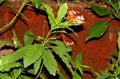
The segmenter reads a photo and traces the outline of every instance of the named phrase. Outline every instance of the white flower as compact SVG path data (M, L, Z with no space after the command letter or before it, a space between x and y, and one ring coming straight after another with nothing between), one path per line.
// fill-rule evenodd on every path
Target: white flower
M82 14L81 16L77 16L75 20L74 19L74 23L81 24L85 23L84 22L84 18Z

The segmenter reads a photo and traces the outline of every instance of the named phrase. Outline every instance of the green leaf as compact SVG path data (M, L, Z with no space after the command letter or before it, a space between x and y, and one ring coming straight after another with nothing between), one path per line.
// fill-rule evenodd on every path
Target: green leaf
M31 0L34 4L34 6L38 9L39 8L42 1L43 0Z
M27 53L31 46L27 46L23 47L19 49L13 53L11 54L7 54L6 56L2 56L0 60L0 66L2 66L6 65L10 63L12 63L24 57L26 53Z
M6 6L10 8L13 8L11 6L13 5L11 5L9 0L5 0Z
M81 52L77 55L76 59L75 63L77 63L75 64L79 66L82 65L82 52Z
M33 67L31 68L27 68L27 73L35 75L37 75L33 73L35 73Z
M118 44L118 48L120 51L120 30L118 33L118 42L117 40Z
M86 39L86 41L87 41L92 38L99 38L100 37L106 32L107 28L108 21L103 20L98 22L97 22L94 24L92 26L89 31L88 36Z
M62 28L66 28L73 25L72 24L70 21L66 21L64 22L59 23L56 25L57 26L52 29L53 30Z
M91 9L99 16L105 16L110 14L110 12L106 9L102 7L93 5L92 7L91 5Z
M12 63L18 60L21 59L27 54L29 54L32 51L33 52L35 51L35 52L38 52L38 54L40 54L39 57L41 54L40 54L40 50L41 50L40 46L36 44L33 45L28 45L28 46L23 47L19 49L13 53L11 54L8 54L8 55L4 56L1 57L1 59L0 59L0 66L3 66L13 62ZM24 63L28 65L28 63ZM37 50L34 50L34 49L37 49ZM38 50L38 49L40 49L40 50ZM32 58L34 58L33 56ZM36 53L35 53L36 56ZM35 48L35 47L37 47ZM39 47L39 48L38 47ZM37 48L38 48L38 49ZM33 50L32 49L33 49ZM39 52L38 51L39 51ZM33 55L34 56L34 55Z
M114 1L110 0L106 0L106 3L110 6L112 11L114 12L118 10L119 8L118 3L117 5Z
M13 72L14 76L14 79L17 79L21 72L21 69L14 69Z
M57 63L51 51L47 49L43 49L45 50L42 52L44 52L42 56L43 58L43 63L44 65L47 69L50 74L54 76L56 75L57 67Z
M77 55L75 63L76 65L76 67L83 76L83 71L81 67L82 65L82 52L81 52Z
M34 39L34 35L33 35L32 31L27 31L24 36L24 41L25 47L27 45L31 45L32 44Z
M75 70L75 72L72 79L82 79L82 78Z
M42 62L42 58L39 58L34 64L34 73L36 74L38 71Z
M53 30L63 28L68 28L78 26L78 24L74 23L69 22L71 21L65 21L60 23L59 23L56 25L57 26L52 29Z
M10 78L12 77L7 73L0 73L0 79L12 79L14 78Z
M104 71L102 71L100 75L98 75L96 79L115 79L115 75L109 72L108 69Z
M1 67L0 70L0 71L4 72L5 71L10 71L11 68L20 67L21 65L21 63L17 62L12 62L14 63L10 63Z
M65 33L63 34L68 33L64 30L54 30L50 33L54 34L61 33Z
M67 55L64 53L68 53L63 49L61 48L63 47L57 46L52 46L52 47L57 55L60 57L67 67L71 72L72 74L73 72L70 62L71 58L70 60L70 55L69 58L65 56Z
M94 79L104 79L108 78L104 75L99 75L101 76L98 76ZM114 79L114 78L113 77L113 79Z
M12 29L13 36L12 40L13 38L13 43L15 47L21 48L22 46L14 30Z
M117 74L120 74L120 66L118 66L117 69Z
M59 72L56 73L58 74L60 79L66 79L65 75L63 73Z
M13 46L13 43L8 41L2 41L1 43L0 41L0 45L9 45Z
M80 73L82 76L83 74L83 70L81 66L76 66L76 67Z
M72 48L71 47L66 45L61 41L57 40L53 40L52 43L58 45L55 47L59 47L62 48L63 52L62 52L64 56L65 56L70 60L68 61L72 61L71 57L68 53L72 51Z
M119 10L120 10L120 0L117 0L117 2Z
M6 0L0 0L0 4L4 1Z
M58 14L56 20L57 23L61 22L62 20L65 16L67 12L68 8L67 3L65 3L61 5L58 11Z
M46 13L48 14L48 18L52 29L53 26L54 28L54 26L56 23L53 10L52 9L49 5L43 4L43 5L45 8Z
M79 25L74 24L69 21L64 21L66 22L62 22L56 25L56 26L53 30L62 28L65 29L65 28L69 30L77 36L77 34L73 29L69 28L72 26L74 27Z
M43 50L42 46L39 45L41 44L35 44L33 45L32 45L28 48L30 49L25 51L27 51L25 56L23 58L24 67L28 67L30 65L35 62L41 57Z

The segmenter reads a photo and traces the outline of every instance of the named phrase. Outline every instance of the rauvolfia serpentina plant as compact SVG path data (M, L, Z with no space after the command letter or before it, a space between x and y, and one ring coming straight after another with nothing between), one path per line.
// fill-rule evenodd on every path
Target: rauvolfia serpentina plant
M107 7L108 6L111 8L107 9L103 7L94 5L89 8L94 12L94 13L100 17L108 17L109 15L110 19L108 20L101 20L93 24L89 31L88 36L86 39L86 41L87 41L93 38L99 38L104 35L108 27L108 25L113 19L119 21L120 19L120 0L114 0L116 1L112 0L106 0ZM116 52L115 51L115 55L112 55L110 61L112 61L108 64L111 66L104 71L100 71L102 72L99 74L97 73L96 75L98 76L94 79L120 79L120 32L118 32L118 41L117 41L118 43L117 48L118 48Z
M103 7L96 5L91 6L90 8L97 16L102 17L108 17L109 15L110 19L106 20L101 20L93 24L89 31L88 36L86 39L86 41L90 40L92 38L99 38L104 35L108 27L108 25L113 19L116 20L114 19L119 20L120 20L120 0L115 0L117 1L111 0L105 0L105 1L107 5L108 6L111 8L107 9L104 7Z
M3 30L11 28L13 35L13 40L11 41L6 41L0 42L0 45L8 45L13 47L16 49L12 54L8 54L0 57L0 79L44 79L48 77L48 79L52 78L47 76L49 75L45 75L43 74L44 70L47 70L47 72L45 72L51 76L55 79L56 77L60 79L66 79L66 77L61 72L58 66L57 62L59 62L58 58L59 60L63 62L68 70L71 74L72 79L82 79L82 73L83 75L82 67L90 68L88 67L90 66L82 65L82 53L79 53L75 61L72 60L70 54L69 56L69 52L72 50L67 41L62 41L55 37L57 36L55 35L67 33L66 29L70 30L71 31L76 35L77 35L74 31L74 30L69 27L78 27L78 25L80 25L84 23L84 17L82 16L76 16L73 14L77 13L73 10L68 12L68 8L67 3L60 5L58 10L57 17L55 18L53 13L54 13L51 7L48 5L44 3L41 3L41 0L23 0L23 1L20 8L17 12L16 14L10 22L1 28L0 27L0 32L4 31ZM37 8L35 9L40 9L46 12L50 25L50 29L48 33L45 37L40 36L36 36L31 32L33 31L27 31L24 35L24 45L21 44L15 32L12 28L12 27L14 24L14 23L18 17L20 15L25 17L23 13L22 14L23 7L25 10L26 6L31 6ZM5 2L7 6L15 10L16 9L12 6L10 4L8 0L0 0L0 4L1 3ZM31 2L34 4L29 4ZM67 12L69 14L66 16ZM74 63L74 67L72 66ZM37 42L37 43L35 42L36 40Z

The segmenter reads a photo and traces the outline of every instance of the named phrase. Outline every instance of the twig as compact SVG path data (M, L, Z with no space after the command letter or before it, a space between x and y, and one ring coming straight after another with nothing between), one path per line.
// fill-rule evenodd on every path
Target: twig
M17 13L10 22L1 28L0 29L0 33L2 33L12 27L12 26L17 18L20 14L24 7L25 7L27 0L24 0L22 3L22 4L20 8Z

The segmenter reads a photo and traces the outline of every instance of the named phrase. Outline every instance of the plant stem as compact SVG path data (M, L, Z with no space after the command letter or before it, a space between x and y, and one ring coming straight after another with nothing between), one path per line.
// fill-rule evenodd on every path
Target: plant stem
M51 30L50 30L47 35L45 39L49 39L48 38L51 33Z
M21 7L20 8L17 13L10 22L1 28L0 29L0 33L3 33L3 29L5 31L10 28L11 28L14 23L15 22L17 18L20 14L24 7L25 7L27 0L24 0L22 3Z
M43 46L45 46L45 45L49 39L48 38L51 33L51 30L50 30L45 38L43 42Z
M34 78L37 79L38 79L42 71L43 67L43 63L42 61L41 67L36 77Z
M114 18L115 17L110 17L112 18L108 20L108 23L112 21Z
M16 8L14 6L10 5L9 8L13 9L14 11L18 12ZM28 18L24 15L24 14L20 12L19 14L22 16L26 19Z

